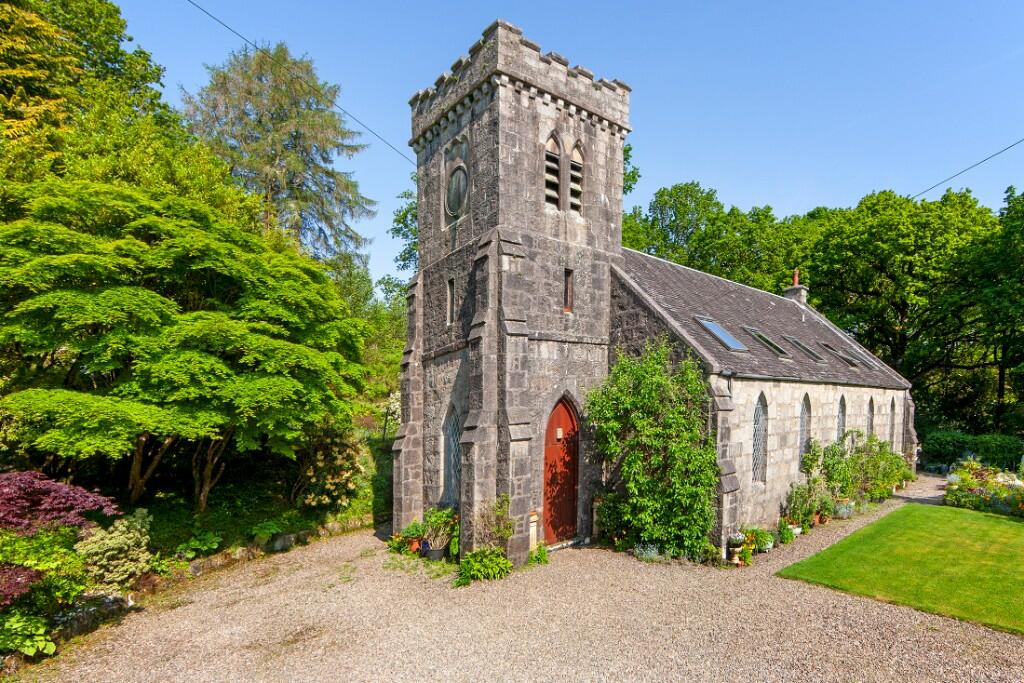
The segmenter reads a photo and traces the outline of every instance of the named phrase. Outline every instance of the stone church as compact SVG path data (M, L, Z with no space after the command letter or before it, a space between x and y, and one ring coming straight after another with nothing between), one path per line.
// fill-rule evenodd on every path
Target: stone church
M780 297L621 247L623 144L629 129L629 86L599 78L555 52L545 53L516 27L498 20L433 85L412 96L412 146L417 154L420 269L408 290L408 341L402 364L402 423L394 448L394 526L399 529L436 505L457 506L461 513L463 549L474 546L473 518L499 495L508 494L516 525L508 555L519 564L534 543L556 544L586 539L591 534L593 498L603 479L581 416L587 392L605 378L617 352L640 349L646 341L663 334L704 363L721 470L715 543L745 524L775 525L789 486L801 477L798 461L812 438L828 444L852 428L877 435L911 457L916 449L910 384L807 304L807 289L796 282Z

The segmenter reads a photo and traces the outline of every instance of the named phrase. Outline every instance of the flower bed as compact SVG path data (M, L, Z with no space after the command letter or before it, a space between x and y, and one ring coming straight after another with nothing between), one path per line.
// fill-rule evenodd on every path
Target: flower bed
M946 505L1024 518L1024 482L1016 475L1010 472L986 466L972 458L961 462L947 478L947 485L944 500Z

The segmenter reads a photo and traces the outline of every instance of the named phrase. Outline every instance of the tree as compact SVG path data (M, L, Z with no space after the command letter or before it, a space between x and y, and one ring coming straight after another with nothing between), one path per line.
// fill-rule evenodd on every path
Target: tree
M952 370L961 365L956 355L974 344L976 329L961 320L965 302L964 293L955 286L952 267L959 252L996 229L996 219L988 209L979 205L970 192L947 192L938 201L915 201L885 190L866 196L852 209L830 211L824 219L821 236L812 259L811 269L815 284L813 295L826 315L915 384L932 370Z
M586 417L593 432L595 448L609 475L611 493L606 496L600 512L603 528L618 538L619 545L628 546L639 542L655 544L668 555L702 558L715 520L714 498L719 474L713 436L708 433L706 413L708 398L702 371L691 359L671 367L669 346L663 341L647 348L639 358L620 353L605 382L586 396Z
M70 117L91 108L94 103L94 89L101 84L112 87L147 112L168 111L154 85L158 84L163 70L152 62L148 53L138 48L129 53L123 46L131 41L117 6L106 0L20 0L0 4L0 53L9 67L0 80L0 111L4 125L4 141L0 150L0 169L7 179L30 180L62 171L63 140L59 134L73 124Z
M995 396L992 411L992 427L998 431L1006 428L1024 433L1024 407L1019 400L1024 393L1024 197L1011 186L1006 193L1004 206L1000 211L998 228L965 253L955 269L958 289L963 292L968 304L973 300L976 304L981 340L986 356L995 365Z
M47 152L46 132L61 125L67 114L67 88L79 74L77 59L64 48L60 29L34 11L32 3L25 0L0 3L0 53L3 57L4 66L0 79L0 119L3 125L0 154L5 178L13 168L27 164L26 156Z
M389 234L393 237L402 241L402 249L395 258L395 262L399 270L409 270L415 272L419 265L418 236L417 175L411 173L412 188L404 190L396 197L403 202L394 212Z
M333 107L341 89L318 78L311 59L293 57L283 42L270 47L234 52L223 66L208 67L210 82L194 95L184 92L185 114L194 132L211 145L246 189L263 199L263 223L269 231L276 223L311 253L322 255L361 248L365 242L352 226L353 220L372 215L373 202L361 195L353 174L333 168L337 156L350 158L365 146L354 142L359 134L347 128L341 115Z
M793 270L806 262L818 232L817 221L796 217L778 221L770 207L754 207L745 212L733 206L726 210L713 189L705 189L695 181L658 189L645 215L638 206L624 217L623 240L625 246L738 282L770 291L779 291L786 285Z
M231 452L267 451L291 457L306 427L329 419L334 425L349 425L362 372L359 362L365 328L350 316L323 268L293 250L244 231L194 201L96 183L53 181L8 187L0 198L0 371L6 396L0 400L0 434L9 447L30 453L51 453L64 460L131 458L128 492L137 501L162 459L176 449L191 452L197 509L203 510Z
M632 155L633 149L632 145L627 143L623 148L623 162L624 167L623 180L623 195L629 195L634 189L641 176L640 169L632 162Z

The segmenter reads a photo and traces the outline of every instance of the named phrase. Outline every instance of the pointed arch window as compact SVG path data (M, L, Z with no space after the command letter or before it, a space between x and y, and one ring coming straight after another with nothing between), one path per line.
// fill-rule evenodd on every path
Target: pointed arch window
M811 438L811 406L809 396L805 393L801 406L799 425L799 452L802 463L803 456L810 452Z
M461 443L462 419L454 405L450 405L442 427L443 447L442 470L442 490L439 503L443 506L452 507L458 507L460 498Z
M766 483L767 465L767 400L762 392L755 407L753 423L753 429L752 478L753 482Z
M544 193L545 203L557 209L561 209L561 178L560 174L561 164L561 151L557 140L553 136L548 139L545 147L544 162L544 178L545 188Z
M874 416L875 411L873 399L870 397L867 412L866 434L870 437L870 436L874 435Z
M570 160L570 188L569 199L570 209L577 213L582 213L583 175L583 155L578 145L573 151Z
M837 413L837 422L836 441L839 442L843 441L846 431L846 404L845 397L841 396Z
M890 407L889 432L889 440L890 448L895 448L896 411L896 407L895 398L892 397Z

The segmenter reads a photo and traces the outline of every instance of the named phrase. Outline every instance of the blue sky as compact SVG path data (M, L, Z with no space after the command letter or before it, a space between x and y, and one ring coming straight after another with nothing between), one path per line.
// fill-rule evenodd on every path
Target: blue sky
M804 212L818 205L849 206L872 190L889 189L912 195L1024 136L1024 92L1019 85L1024 59L1024 2L721 2L629 3L594 1L582 3L359 3L244 0L196 0L244 35L259 41L285 41L293 51L313 58L322 79L341 84L340 104L409 155L409 96L435 80L498 16L522 27L527 37L608 79L619 78L632 86L632 141L643 178L625 204L646 204L657 188L693 179L717 190L723 202L741 207L770 204L779 215ZM183 0L122 0L130 34L166 68L166 97L177 105L180 85L193 92L207 80L204 64L220 64L243 43ZM396 272L392 260L399 247L387 234L398 193L409 186L410 163L366 133L367 150L337 166L354 172L365 195L378 201L378 216L357 225L372 240L370 266L375 277ZM1024 144L949 183L955 188L970 187L985 205L998 209L1007 185L1024 186Z

